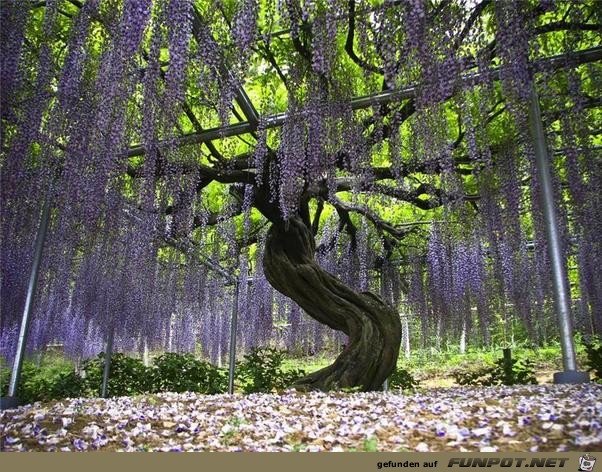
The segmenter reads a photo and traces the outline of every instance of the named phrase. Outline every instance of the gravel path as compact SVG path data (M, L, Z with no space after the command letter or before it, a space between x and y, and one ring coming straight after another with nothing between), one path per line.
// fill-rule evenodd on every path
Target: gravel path
M0 449L4 451L89 451L93 450L122 451L325 451L375 450L380 451L533 451L602 450L602 385L587 384L578 386L560 385L431 389L409 395L390 393L300 393L289 391L282 394L225 395L165 394L107 399L71 399L49 404L36 404L1 412Z

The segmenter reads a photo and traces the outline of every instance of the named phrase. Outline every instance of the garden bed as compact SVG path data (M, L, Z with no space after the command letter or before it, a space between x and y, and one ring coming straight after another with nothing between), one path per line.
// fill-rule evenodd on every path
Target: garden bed
M4 451L375 451L541 451L598 450L602 445L602 386L594 384L498 387L465 387L430 389L413 394L383 393L299 393L235 395L163 394L107 399L71 399L46 404L40 403L1 413L0 448Z

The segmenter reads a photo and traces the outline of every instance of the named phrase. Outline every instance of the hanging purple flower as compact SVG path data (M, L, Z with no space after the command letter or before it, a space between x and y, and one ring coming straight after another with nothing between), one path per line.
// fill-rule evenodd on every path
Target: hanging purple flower
M189 44L192 32L192 5L190 0L171 0L166 8L166 20L170 26L168 30L169 66L165 78L165 95L164 102L171 109L175 108L174 105L182 101L184 97L183 87L186 75L186 67L188 60L188 52Z
M125 58L129 58L137 53L141 41L151 14L151 10L152 0L125 0L123 10L123 16L121 33L122 37L122 51ZM184 3L183 1L178 3Z
M257 0L242 0L242 1L237 10L232 21L232 36L241 56L245 57L249 56L249 49L255 39L257 29L258 9Z
M9 119L9 115L13 107L13 101L21 81L21 75L19 69L19 64L21 57L22 48L25 37L25 28L27 20L27 15L30 8L29 1L7 0L3 5L0 11L0 21L2 25L0 33L0 42L3 46L0 49L0 86L3 90L0 100L1 120ZM2 136L0 136L0 142L4 143L4 127L2 127Z

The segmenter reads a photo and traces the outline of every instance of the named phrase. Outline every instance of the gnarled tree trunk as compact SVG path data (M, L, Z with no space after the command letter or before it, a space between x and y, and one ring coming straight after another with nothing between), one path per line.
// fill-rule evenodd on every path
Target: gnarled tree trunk
M313 234L300 218L294 218L285 223L274 223L268 233L263 263L265 275L274 288L295 301L314 319L346 334L349 338L348 344L333 364L301 379L295 384L296 388L306 390L321 390L325 391L347 387L359 387L364 391L379 390L385 380L395 368L401 341L401 326L398 314L377 296L368 292L357 293L332 275L320 268L314 259L315 245Z

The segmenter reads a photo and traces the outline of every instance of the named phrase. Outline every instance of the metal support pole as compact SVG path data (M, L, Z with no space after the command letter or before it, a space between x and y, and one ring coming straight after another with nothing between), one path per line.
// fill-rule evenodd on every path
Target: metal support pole
M239 284L237 279L234 286L233 306L231 324L229 356L229 376L228 393L233 395L234 389L234 379L236 355L236 345L237 323L238 301Z
M380 287L381 297L385 303L389 303L390 300L386 297L385 282L384 270L385 268L385 262L383 259L383 263L381 267L380 274ZM385 392L389 391L389 380L390 379L386 378L383 383L382 386L383 391Z
M143 341L143 363L145 367L149 367L150 365L150 359L148 343L148 337L144 334Z
M110 367L112 355L114 339L114 328L115 327L111 326L107 339L106 343L103 376L101 390L101 398L107 398L108 390L108 383L110 375Z
M196 256L202 264L221 275L233 285L234 289L234 299L231 323L231 330L229 356L229 380L228 391L231 395L234 391L234 379L236 355L236 341L237 321L238 299L239 282L236 276L230 273L223 268L216 262L197 253ZM190 248L179 244L173 240L174 247L177 247L188 253L190 252ZM252 283L253 277L247 277L247 284ZM218 362L221 367L221 353Z
M510 348L503 348L503 364L504 380L508 385L512 384L514 379L513 372L513 364L511 350Z
M34 300L36 292L44 246L50 219L51 207L50 192L45 200L35 243L35 250L24 308L21 323L19 337L8 390L8 396L1 399L0 409L16 408L20 402L16 396L19 385L27 340L28 332Z
M411 357L411 351L410 334L409 319L408 321L409 314L406 314L402 320L402 326L405 333L404 344L404 351L405 359L409 360Z
M540 185L540 195L543 211L545 230L549 256L552 268L553 292L556 312L558 319L562 351L564 372L554 373L554 383L581 383L589 381L589 373L577 371L569 301L569 289L563 261L550 169L550 164L537 93L533 84L529 101L529 124L534 146L537 172Z

